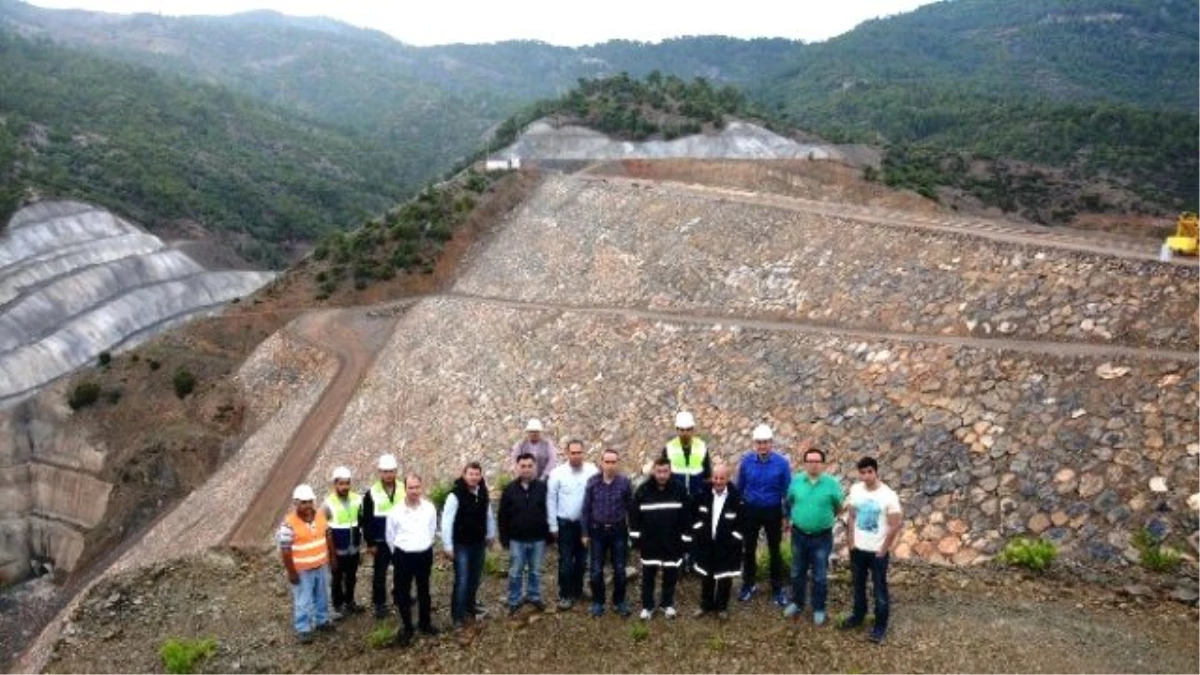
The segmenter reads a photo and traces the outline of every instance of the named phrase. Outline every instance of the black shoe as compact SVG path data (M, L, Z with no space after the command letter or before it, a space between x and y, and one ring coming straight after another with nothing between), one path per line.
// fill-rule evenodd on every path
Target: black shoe
M847 618L838 624L837 628L841 630L850 630L858 628L863 625L862 619Z
M415 635L413 629L402 629L398 631L394 640L395 645L401 647L407 647L411 645Z
M546 606L544 602L540 600L534 600L529 602L537 611L542 612L546 611Z
M316 627L316 631L331 633L336 632L336 628L332 622L327 622Z
M359 614L366 610L364 607L354 602L351 602L346 605L345 609L347 613L354 614Z
M439 635L440 631L435 627L430 625L428 626L423 626L419 627L419 632L427 636L433 637Z
M872 629L868 635L868 640L874 643L879 644L883 643L886 635L886 630L877 627Z
M374 618L378 620L385 619L390 616L390 611L387 607L383 606L376 606L374 612Z

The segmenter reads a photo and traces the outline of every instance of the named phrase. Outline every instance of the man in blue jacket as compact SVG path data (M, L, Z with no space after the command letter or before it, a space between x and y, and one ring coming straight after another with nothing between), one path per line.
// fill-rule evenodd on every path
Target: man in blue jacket
M773 600L781 607L786 607L789 599L784 591L784 568L781 547L782 524L784 517L783 505L791 480L791 468L787 458L773 450L773 433L769 426L760 423L753 431L754 451L745 454L739 466L735 482L741 493L743 505L741 515L745 540L742 576L743 584L738 600L749 602L756 590L757 572L757 547L760 530L765 530L769 555L769 571Z

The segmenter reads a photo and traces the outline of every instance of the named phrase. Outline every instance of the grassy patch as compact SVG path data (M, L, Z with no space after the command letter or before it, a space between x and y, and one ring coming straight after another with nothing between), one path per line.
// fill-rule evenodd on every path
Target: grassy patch
M650 633L648 625L643 621L638 620L631 624L630 629L630 636L634 642L641 642L647 639Z
M215 640L210 638L200 639L182 639L170 638L165 641L160 649L159 653L167 673L178 674L187 674L194 673L197 664L215 654L217 644Z
M1163 546L1163 540L1157 537L1148 528L1143 528L1134 533L1131 543L1139 552L1139 560L1144 568L1157 572L1169 572L1177 569L1182 559L1180 553L1172 548Z
M395 619L379 622L367 636L366 641L368 646L373 649L380 649L388 647L394 639L398 629L398 622Z
M1016 539L1008 543L998 558L1006 564L1023 567L1037 571L1042 571L1048 568L1058 555L1057 547L1051 542L1038 539Z

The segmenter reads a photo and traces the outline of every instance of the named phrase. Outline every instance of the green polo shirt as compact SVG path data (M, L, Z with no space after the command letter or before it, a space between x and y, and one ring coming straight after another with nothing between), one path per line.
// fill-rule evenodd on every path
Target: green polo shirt
M837 514L843 503L844 496L839 480L828 474L821 474L814 484L805 472L801 471L794 476L789 487L787 495L791 524L806 533L816 533L832 528Z

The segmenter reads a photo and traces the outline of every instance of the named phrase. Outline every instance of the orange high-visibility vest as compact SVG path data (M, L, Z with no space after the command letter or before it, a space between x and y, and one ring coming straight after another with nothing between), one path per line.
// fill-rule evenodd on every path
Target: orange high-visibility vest
M327 527L327 522L322 509L316 509L314 520L311 524L304 521L293 511L288 514L286 521L291 528L294 536L291 548L295 567L299 571L316 569L326 564L328 560L328 549L326 537Z

